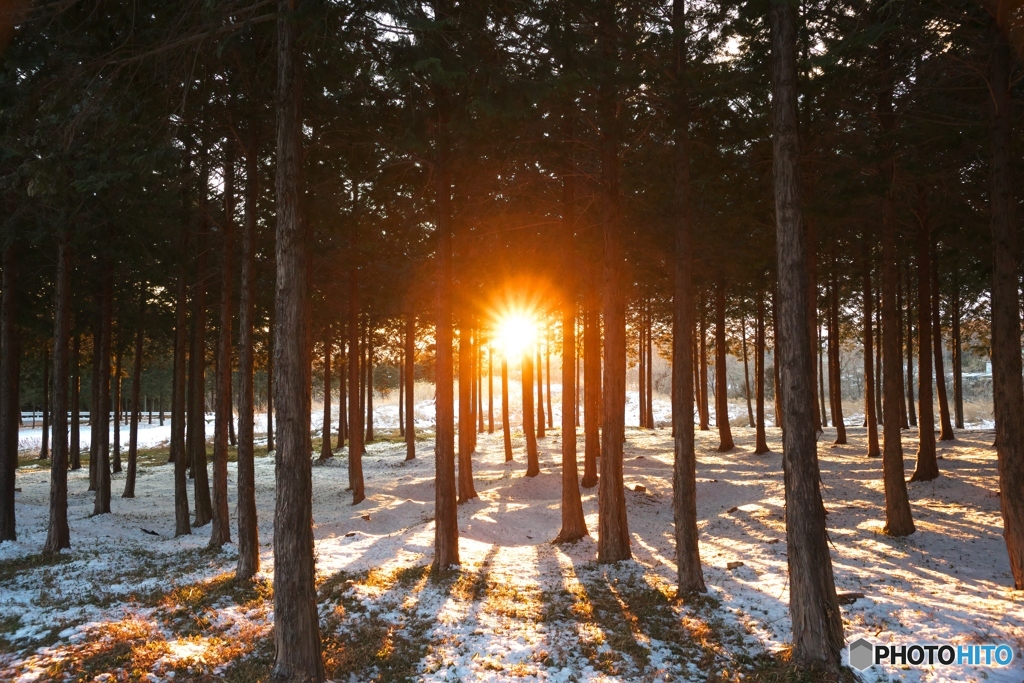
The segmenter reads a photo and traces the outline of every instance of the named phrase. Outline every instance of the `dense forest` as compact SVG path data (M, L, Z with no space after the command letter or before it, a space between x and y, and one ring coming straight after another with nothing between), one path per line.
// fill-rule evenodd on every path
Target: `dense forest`
M473 466L490 444L509 462L525 448L525 478L559 467L557 545L592 538L598 566L633 559L631 488L623 469L636 434L666 432L673 599L687 602L707 592L698 483L705 438L727 459L781 452L790 644L786 660L798 670L843 677L847 639L830 553L833 523L819 465L819 448L850 446L874 463L886 536L899 539L916 533L915 484L949 478L942 444L988 428L1008 587L1024 591L1024 406L1018 218L1024 8L1010 0L838 1L535 0L110 2L21 0L2 4L0 97L0 541L18 542L22 470L45 460L49 486L43 558L76 546L68 502L84 469L93 520L112 512L112 497L135 498L145 427L167 424L162 487L172 493L175 538L209 527L209 548L237 547L236 581L261 577L260 516L272 516L272 681L324 681L328 676L315 531L314 466L341 461L345 502L358 507L378 492L363 466L376 442L396 443L394 463L432 457L430 571L441 576L460 565L460 510L490 484ZM257 508L257 461L269 452L275 464L273 509ZM42 440L28 452L18 436L38 423ZM584 498L596 493L596 525L585 515Z

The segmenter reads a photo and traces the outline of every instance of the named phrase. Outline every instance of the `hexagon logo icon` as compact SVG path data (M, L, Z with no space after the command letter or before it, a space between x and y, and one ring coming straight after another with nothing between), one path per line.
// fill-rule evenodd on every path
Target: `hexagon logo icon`
M867 639L860 638L849 645L849 662L851 667L859 671L863 671L873 665L873 646Z

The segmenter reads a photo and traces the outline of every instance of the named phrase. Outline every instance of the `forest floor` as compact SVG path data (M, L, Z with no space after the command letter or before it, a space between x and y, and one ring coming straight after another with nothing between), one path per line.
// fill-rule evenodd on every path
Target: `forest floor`
M521 433L514 441L516 461L504 464L500 434L482 435L473 468L479 498L459 506L461 569L439 575L429 572L433 537L433 443L423 439L416 460L404 463L404 444L386 440L369 445L364 461L368 499L351 507L345 453L313 469L315 530L321 626L328 676L337 681L618 681L791 680L793 673L785 664L790 628L779 431L769 428L770 455L753 456L753 430L735 427L736 450L718 454L716 432L698 432L698 515L707 597L681 600L675 597L671 494L672 444L668 430L627 429L624 479L634 560L607 567L596 564L596 543L589 538L568 546L551 545L560 525L559 431L540 441L541 475L526 479ZM207 551L209 526L174 539L172 469L154 454L141 464L136 499L119 498L123 475L114 475L112 514L93 517L86 469L70 473L69 511L73 548L52 558L38 553L46 536L48 473L44 465L18 469L18 542L0 544L0 680L193 680L266 681L272 659L272 521L274 505L274 461L257 457L256 469L263 570L255 582L234 581L235 548ZM837 589L866 596L842 607L847 642L863 636L879 643L938 642L1012 645L1016 657L1009 667L872 668L857 677L865 681L1021 681L1024 676L1024 593L1012 591L999 511L997 468L991 431L966 431L940 446L940 479L908 485L918 532L903 540L882 535L884 511L880 460L864 458L864 429L850 428L850 445L831 447L835 431L826 429L818 444ZM597 537L597 489L583 490L587 524ZM903 433L908 478L914 467L915 433ZM230 493L234 526L235 464L230 464Z

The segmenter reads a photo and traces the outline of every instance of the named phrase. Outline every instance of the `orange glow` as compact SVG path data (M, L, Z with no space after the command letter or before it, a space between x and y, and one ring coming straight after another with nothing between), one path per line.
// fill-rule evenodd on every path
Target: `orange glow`
M524 311L509 311L498 318L495 330L495 340L498 346L508 359L515 359L531 348L537 337L537 321L534 316Z

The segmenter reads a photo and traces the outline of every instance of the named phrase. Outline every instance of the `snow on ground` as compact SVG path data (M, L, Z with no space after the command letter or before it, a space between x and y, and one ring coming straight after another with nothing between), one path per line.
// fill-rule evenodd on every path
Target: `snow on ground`
M717 432L698 432L698 505L702 558L711 601L680 604L668 600L675 575L671 501L672 443L667 430L628 430L624 464L633 562L598 566L593 538L568 546L550 545L560 526L559 431L540 441L541 475L527 480L521 434L514 439L516 462L503 463L501 434L482 435L473 468L479 498L458 507L462 571L449 580L427 580L433 540L433 443L419 441L417 460L404 462L404 444L372 443L363 459L368 499L351 507L344 453L327 466L313 467L314 521L325 656L336 680L393 679L487 681L518 677L528 681L704 680L717 670L740 671L761 653L782 651L790 638L784 504L778 429L768 428L772 455L753 456L753 429L733 427L736 450L717 454ZM242 655L264 665L273 603L253 596L206 603L180 597L233 569L236 549L204 550L210 527L196 529L194 535L173 539L172 469L165 465L142 467L134 500L119 498L123 474L114 476L112 514L93 518L86 471L70 472L69 513L73 548L56 562L39 559L47 524L48 472L26 468L17 474L18 541L0 545L0 654L0 680L45 680L61 661L103 662L84 650L107 637L137 638L132 662L157 680L198 671L230 674ZM869 668L862 680L957 681L1020 681L1024 675L1024 594L1013 592L1001 527L992 431L961 431L956 442L939 444L941 478L908 485L918 533L904 539L885 537L881 461L864 457L864 429L850 427L850 445L830 447L835 432L827 429L818 444L837 589L867 596L842 608L847 641L863 636L880 643L934 642L1012 645L1016 657L1010 667ZM265 456L255 462L264 580L272 578L274 462ZM587 525L597 538L597 491L591 488L583 496ZM904 433L907 474L913 470L916 442ZM233 525L236 469L229 465Z

